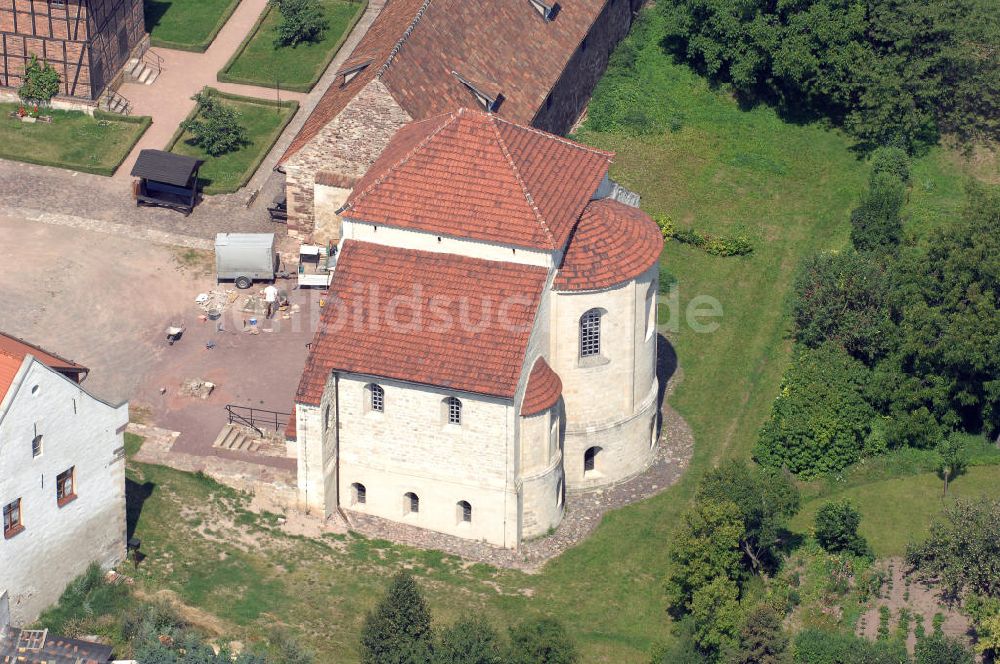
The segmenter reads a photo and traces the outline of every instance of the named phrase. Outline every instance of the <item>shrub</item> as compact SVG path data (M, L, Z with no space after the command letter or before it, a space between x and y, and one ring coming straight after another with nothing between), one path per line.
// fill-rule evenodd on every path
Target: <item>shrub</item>
M49 103L54 96L59 93L60 77L57 71L46 63L39 63L37 56L32 55L24 74L24 82L18 90L19 97L27 103Z
M747 236L721 236L703 233L690 229L686 229L674 232L674 238L679 242L692 245L702 249L710 255L723 256L730 256L747 255L753 252L753 245Z
M759 605L748 612L739 635L739 644L737 654L733 660L734 664L781 664L785 661L785 654L788 644L788 639L782 628L782 616L772 608L765 605Z
M668 241L674 238L677 231L673 219L665 213L662 213L653 215L653 218L660 230L663 236L664 240Z
M576 649L561 623L551 618L542 618L526 621L510 629L510 649L505 662L509 664L575 664L578 660Z
M863 195L859 204L851 213L851 242L858 251L870 251L885 252L893 250L900 243L902 234L902 220L900 214L905 198L905 189L902 180L893 173L884 172L873 175L869 191Z
M860 254L854 251L817 253L805 259L799 269L794 285L794 293L792 305L796 340L812 348L829 341L841 346L853 356L869 364L885 354L891 347L894 329L889 309L891 278L886 262L871 254Z
M959 641L942 635L934 635L926 638L919 639L915 647L914 658L914 664L973 664L975 655Z
M503 664L504 660L501 651L496 631L481 618L468 618L460 621L442 631L434 650L433 664Z
M769 418L762 429L754 449L754 457L762 464L776 468L784 468L808 478L839 470L860 459L863 442L875 412L863 397L863 390L869 373L863 364L847 355L844 350L829 343L815 349L799 348L784 378Z
M873 182L877 176L883 173L887 173L894 176L904 183L908 183L910 179L910 161L907 152L900 147L885 146L873 151L871 157L871 174L870 178Z
M899 664L908 660L904 644L884 641L872 642L849 633L829 632L808 628L796 635L794 662L800 664Z
M249 143L247 131L240 123L240 115L236 110L226 105L210 93L203 91L196 94L193 98L199 107L195 119L184 121L180 126L193 135L192 143L201 147L211 156L220 156L239 149Z
M847 552L856 555L868 555L870 550L866 541L858 532L862 514L847 500L838 502L829 502L820 507L815 517L815 530L817 541L827 551L832 553Z
M329 21L326 17L318 0L272 0L279 8L282 18L277 30L277 36L275 40L275 47L294 47L302 43L319 41L329 26Z

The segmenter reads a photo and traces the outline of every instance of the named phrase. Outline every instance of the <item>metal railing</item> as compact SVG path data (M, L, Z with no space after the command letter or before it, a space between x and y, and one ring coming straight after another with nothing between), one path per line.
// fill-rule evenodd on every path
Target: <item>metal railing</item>
M262 436L265 435L264 428L278 432L284 428L291 416L290 412L286 413L230 404L225 406L228 416L228 424L238 424L252 428Z
M112 89L108 89L103 98L101 103L103 106L102 110L123 115L129 115L131 111L131 102L125 97Z

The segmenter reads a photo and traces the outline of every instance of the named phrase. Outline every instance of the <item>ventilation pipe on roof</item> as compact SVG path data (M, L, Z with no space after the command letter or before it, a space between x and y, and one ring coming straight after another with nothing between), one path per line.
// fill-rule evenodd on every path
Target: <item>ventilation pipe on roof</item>
M560 3L552 3L551 5L541 0L529 0L530 3L547 22L553 21L556 17L561 9Z

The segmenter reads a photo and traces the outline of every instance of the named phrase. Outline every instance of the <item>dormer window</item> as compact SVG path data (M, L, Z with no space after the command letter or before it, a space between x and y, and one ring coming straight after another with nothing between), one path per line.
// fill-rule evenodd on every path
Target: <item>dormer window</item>
M486 111L493 112L498 110L504 99L503 95L496 86L489 86L484 83L474 81L464 76L456 71L451 72L462 84L466 86Z
M550 4L541 0L529 0L530 3L546 21L553 21L556 17L561 9L560 3L552 3Z
M337 73L337 77L343 76L344 80L342 85L346 85L351 82L354 78L372 63L372 58L360 60L348 60Z

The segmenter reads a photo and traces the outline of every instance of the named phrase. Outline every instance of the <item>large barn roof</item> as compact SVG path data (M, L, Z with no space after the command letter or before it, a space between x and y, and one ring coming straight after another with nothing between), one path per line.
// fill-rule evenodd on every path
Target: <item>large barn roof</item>
M548 250L562 249L583 209L605 177L613 155L527 127L513 124L492 114L464 109L410 124L400 130L355 188L345 206L344 215L353 219L463 238Z
M340 70L338 75L281 159L283 163L309 142L346 107L357 93L378 76L399 105L416 121L462 106L482 102L491 105L502 116L519 123L531 124L565 69L609 0L564 0L550 21L540 9L556 4L529 0L490 0L487 11L482 3L465 0L390 0Z

